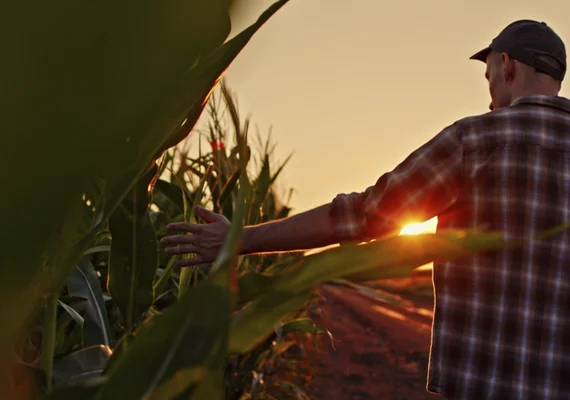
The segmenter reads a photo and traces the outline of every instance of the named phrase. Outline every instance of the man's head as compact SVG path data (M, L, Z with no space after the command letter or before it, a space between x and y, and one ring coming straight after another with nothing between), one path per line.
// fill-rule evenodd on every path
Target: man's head
M544 23L530 20L521 20L508 25L492 42L488 47L473 55L471 59L483 61L487 64L485 75L488 81L491 97L490 109L497 109L508 106L518 97L528 94L538 94L557 95L559 91L566 72L566 54L565 45L557 34Z

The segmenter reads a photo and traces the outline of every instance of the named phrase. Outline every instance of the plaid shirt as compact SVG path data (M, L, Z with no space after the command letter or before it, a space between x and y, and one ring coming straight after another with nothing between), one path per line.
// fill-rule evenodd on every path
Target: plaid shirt
M488 229L504 232L507 239L527 237L570 220L570 100L562 97L532 95L519 98L509 107L455 122L413 153L392 171L381 176L375 185L363 192L337 196L332 203L331 215L338 241L363 241L392 232L411 220L422 221L438 216L438 229ZM570 237L567 231L551 238L532 242L524 247L480 253L457 261L435 263L433 273L435 305L427 389L448 399L519 399L570 399Z

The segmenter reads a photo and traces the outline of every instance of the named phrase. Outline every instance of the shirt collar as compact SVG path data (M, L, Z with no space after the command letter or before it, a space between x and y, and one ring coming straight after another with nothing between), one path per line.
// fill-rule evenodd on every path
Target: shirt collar
M564 97L558 96L551 96L535 94L530 95L522 96L514 100L511 104L511 106L520 105L535 105L546 106L559 109L566 112L570 113L570 99Z

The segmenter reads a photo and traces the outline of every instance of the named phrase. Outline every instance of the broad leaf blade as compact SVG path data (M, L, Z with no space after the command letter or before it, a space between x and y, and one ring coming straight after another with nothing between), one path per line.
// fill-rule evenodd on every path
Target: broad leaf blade
M87 300L83 328L83 346L86 347L93 345L102 344L111 347L112 341L107 312L101 288L101 284L93 267L87 259L84 257L68 279L67 285L70 296L85 298Z
M83 328L84 322L84 318L74 309L70 306L60 300L58 300L58 302L69 314L81 328Z
M263 203L271 186L271 178L269 157L266 153L261 170L255 182L254 192L250 206L248 224L255 224L260 223L261 209Z
M107 373L108 378L97 398L108 400L119 399L123 400L138 399L150 394L174 374L176 370L187 368L196 369L206 368L227 330L229 292L222 286L208 280L201 283L183 296L177 303L166 310L163 314L147 320L139 329L135 338L124 351L121 357L114 361L113 367ZM189 380L185 384L197 383Z
M87 385L65 386L57 387L48 393L44 399L45 400L75 400L79 399L84 400L90 400L94 399L98 392L101 386L100 382L95 384Z
M175 266L176 261L178 260L178 256L172 256L169 261L162 275L158 279L154 285L154 293L157 298L164 293L165 290L171 275L171 273Z
M55 363L53 369L53 377L55 385L77 385L99 383L101 382L102 374L106 364L110 357L111 353L110 348L102 345L98 345L82 349L72 353L62 358Z
M202 178L198 187L193 197L193 201L191 206L189 205L185 194L183 192L183 205L184 221L190 223L197 223L195 212L196 206L202 202L204 188L211 171L211 167L210 165ZM185 267L181 268L180 277L179 292L178 297L182 296L189 288L190 281L196 267ZM194 256L194 254L186 254L181 257L187 259Z
M507 245L500 233L485 233L467 234L460 232L411 236L396 236L365 245L347 245L307 257L301 266L279 276L268 291L258 297L244 309L237 313L233 321L230 342L230 351L240 353L248 351L271 332L273 328L283 317L299 308L309 297L312 288L321 283L372 270L383 270L385 278L407 275L418 266L432 261L436 258L447 259L469 255L477 251L502 248Z
M90 229L106 218L138 177L156 150L140 147L141 138L150 134L160 136L154 140L158 145L170 129L151 129L156 102L163 100L164 89L199 58L221 45L230 33L227 1L179 1L160 2L145 0L132 7L131 2L72 2L58 0L46 3L13 2L4 6L0 15L0 42L6 61L0 67L2 79L0 103L0 129L11 134L2 136L2 148L11 150L1 158L5 171L17 164L22 174L4 174L0 179L2 186L12 188L12 195L3 197L1 207L12 211L13 220L5 221L6 229L1 241L6 245L4 262L20 268L3 268L0 282L7 282L31 301L19 303L21 320L5 313L7 325L3 333L10 336L29 314L35 301L34 293L58 292L89 242ZM120 186L118 194L102 193L98 197L89 193L90 200L97 204L108 195L111 201L101 214L87 213L84 219L72 211L83 205L81 198L97 180L113 188ZM37 203L37 193L52 193L40 200L50 212L32 215L27 211ZM34 241L23 246L16 238L25 237L26 232L34 232ZM27 185L17 176L35 176L34 186ZM44 270L53 270L48 274L36 275Z
M184 124L178 123L161 149L162 150L175 145L185 138L195 124L202 112L208 98L211 92L211 88L218 82L221 76L235 58L247 44L252 37L277 11L286 4L289 0L281 0L276 2L265 11L258 19L255 23L225 43L198 63L183 79L183 84L178 89L188 94L180 99L184 105L184 112L183 116L177 118L177 121L186 121ZM201 98L202 101L189 104L187 98Z
M110 218L109 226L112 237L112 242L108 275L108 289L119 308L128 331L136 326L153 303L154 299L154 291L153 284L158 264L158 242L148 209L150 202L149 186L155 176L156 166L145 174L121 205Z

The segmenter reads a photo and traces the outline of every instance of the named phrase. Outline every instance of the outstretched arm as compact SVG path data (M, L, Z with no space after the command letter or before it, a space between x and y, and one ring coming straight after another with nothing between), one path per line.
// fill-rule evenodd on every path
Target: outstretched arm
M250 254L303 250L321 247L336 243L335 237L330 216L330 203L284 219L251 226L246 226L243 233L240 254ZM185 266L213 262L225 238L231 223L223 216L197 206L196 212L207 224L172 223L167 226L168 231L179 231L183 234L167 236L161 240L161 244L166 245L165 252L172 255L194 253L195 257L185 260L179 260L177 266Z
M252 226L245 226L242 245L242 254L253 254L260 253L304 250L327 246L336 243L330 216L330 203L329 203L299 214L283 219Z

